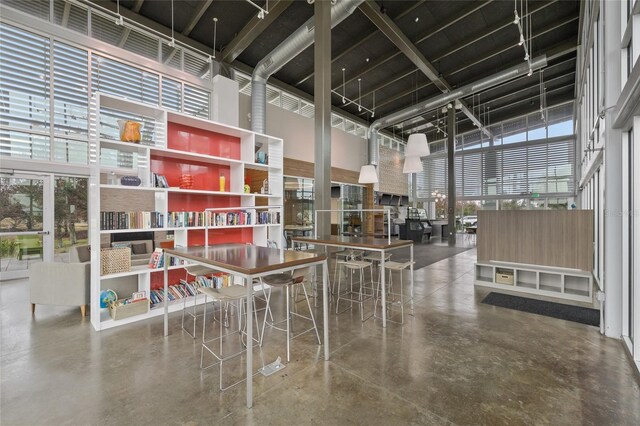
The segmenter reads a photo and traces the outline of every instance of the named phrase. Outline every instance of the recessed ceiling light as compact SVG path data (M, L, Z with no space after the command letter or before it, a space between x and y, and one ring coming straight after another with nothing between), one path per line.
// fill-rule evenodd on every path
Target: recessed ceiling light
M367 56L366 61L366 62L370 62L368 61L370 60Z
M419 17L416 17L415 20L416 24L419 20Z

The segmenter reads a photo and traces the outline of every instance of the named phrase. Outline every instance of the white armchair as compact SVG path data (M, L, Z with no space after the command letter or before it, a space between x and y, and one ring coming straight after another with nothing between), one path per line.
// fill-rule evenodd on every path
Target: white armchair
M86 316L86 307L90 302L90 262L60 263L41 262L32 264L29 269L30 300L32 307L32 313L35 313L36 304L80 306L82 316ZM78 260L77 252L71 255L71 260Z

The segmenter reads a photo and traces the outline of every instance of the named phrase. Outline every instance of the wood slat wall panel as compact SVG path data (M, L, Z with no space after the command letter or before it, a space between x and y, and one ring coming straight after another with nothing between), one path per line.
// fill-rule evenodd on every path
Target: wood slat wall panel
M308 178L314 178L314 163L288 158L284 158L284 176L292 176ZM331 181L336 182L354 184L358 184L359 172L333 167L331 168Z
M477 252L478 261L502 261L579 269L590 272L593 268L593 212L589 210L579 210L557 211L548 210L540 211L530 210L526 211L478 211Z

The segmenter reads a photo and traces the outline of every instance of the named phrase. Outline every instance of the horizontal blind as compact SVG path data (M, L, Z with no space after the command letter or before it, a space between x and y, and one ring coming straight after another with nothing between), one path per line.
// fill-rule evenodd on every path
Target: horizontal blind
M455 159L457 195L466 199L481 198L490 198L494 196L525 196L535 193L544 194L573 193L575 189L574 180L574 139L571 140L525 146L510 147L508 146L472 152L457 152ZM423 172L416 173L416 195L418 199L432 199L434 190L447 195L447 157L443 152L423 158Z
M54 82L53 86L54 104L54 130L56 134L71 135L86 135L88 130L88 93L87 89L88 67L88 55L86 51L56 42L54 46Z
M210 93L206 91L184 84L184 113L198 117L205 118L209 118Z
M162 107L171 110L178 112L181 112L182 108L182 86L180 82L166 78L162 78Z
M50 139L47 134L50 128L50 43L49 39L2 23L0 30L0 155L32 159L49 160L50 154Z
M47 131L50 123L50 44L49 39L16 28L8 25L1 25L0 30L0 95L0 125L29 130Z
M92 96L96 91L116 96L153 105L158 105L159 101L159 79L158 75L149 73L136 68L111 59L95 54L92 57L92 70L91 74Z

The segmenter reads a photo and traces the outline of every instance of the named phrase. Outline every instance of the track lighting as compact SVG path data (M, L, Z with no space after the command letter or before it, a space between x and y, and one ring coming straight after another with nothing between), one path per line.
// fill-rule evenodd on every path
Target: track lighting
M533 73L531 68L529 68L529 70L527 74L527 76L531 76L532 74Z
M525 41L523 36L524 35L520 34L520 37L518 45L521 46L523 45Z
M514 13L515 17L513 21L513 24L518 25L520 21L519 15L518 14L516 10L514 10Z
M529 59L529 55L527 51L525 54L524 61L528 61Z

